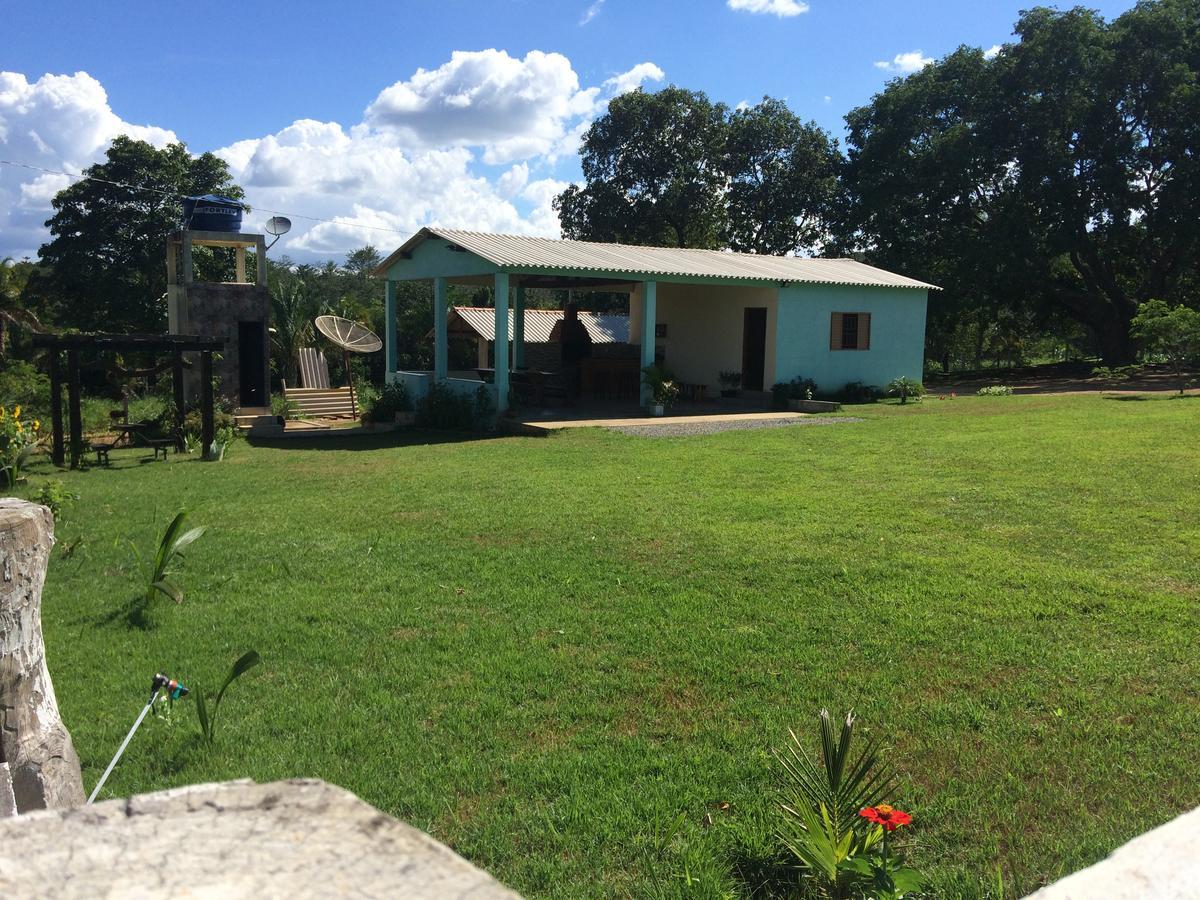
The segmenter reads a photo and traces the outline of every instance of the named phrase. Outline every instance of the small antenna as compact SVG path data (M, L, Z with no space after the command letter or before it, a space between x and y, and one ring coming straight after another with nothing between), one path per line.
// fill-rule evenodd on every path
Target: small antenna
M279 239L284 234L291 230L292 224L290 219L282 216L273 216L265 223L264 228L267 233L275 237L266 247L268 251Z

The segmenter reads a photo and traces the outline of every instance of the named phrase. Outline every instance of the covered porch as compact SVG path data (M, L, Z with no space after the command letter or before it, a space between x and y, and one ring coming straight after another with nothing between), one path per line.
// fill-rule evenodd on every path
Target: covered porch
M759 283L682 275L663 280L657 274L611 256L609 272L597 266L605 245L424 229L376 269L374 275L386 280L385 352L388 380L403 383L415 401L422 399L436 385L460 395L476 397L485 384L495 410L503 414L518 397L524 407L567 407L562 419L637 416L651 404L651 389L643 383L642 368L658 364L673 372L682 394L679 412L713 412L721 392L720 377L724 370L740 377L748 359L751 371L745 376L751 408L764 408L774 367L773 319L776 288ZM588 344L587 353L573 353L567 342L571 328L584 332L582 317L569 308L553 328L562 341L561 364L555 372L534 349L545 346L546 337L526 335L528 293L537 289L565 291L573 298L595 292L626 294L629 312L621 344ZM417 371L401 370L397 364L396 306L399 282L420 281L429 284L433 309L433 369ZM481 350L476 368L450 347L465 309L474 318L487 315L486 339L494 349L488 366ZM490 288L495 302L491 309L451 306L452 285ZM745 355L743 306L754 304L756 352ZM589 248L587 261L571 259L572 245ZM659 311L665 307L672 317L668 327ZM460 369L450 368L456 356ZM734 413L745 407L732 403Z

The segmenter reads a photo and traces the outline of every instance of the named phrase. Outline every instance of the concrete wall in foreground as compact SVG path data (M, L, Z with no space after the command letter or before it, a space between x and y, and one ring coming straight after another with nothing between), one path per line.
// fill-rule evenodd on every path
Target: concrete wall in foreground
M1200 807L1136 838L1119 848L1103 861L1060 880L1030 895L1029 900L1194 900L1200 896Z
M52 897L68 900L103 897L219 897L224 898L393 897L419 900L519 900L519 896L424 833L382 813L345 790L316 780L292 780L261 785L246 781L198 785L102 803L79 810L35 812L0 821L0 898Z

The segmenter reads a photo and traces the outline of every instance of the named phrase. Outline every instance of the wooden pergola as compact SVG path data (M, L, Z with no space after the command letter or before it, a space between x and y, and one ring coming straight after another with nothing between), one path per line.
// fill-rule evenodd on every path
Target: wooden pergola
M171 353L172 361L176 440L182 442L185 400L184 381L184 352L200 352L202 446L207 450L214 438L214 394L212 382L213 353L223 350L223 343L215 339L191 335L78 333L74 334L39 334L33 336L33 346L50 351L51 411L53 434L52 458L56 465L64 465L66 458L61 398L62 372L61 352L66 351L66 364L70 437L70 464L72 468L78 467L83 445L80 380L80 352L87 351L102 353L123 352Z

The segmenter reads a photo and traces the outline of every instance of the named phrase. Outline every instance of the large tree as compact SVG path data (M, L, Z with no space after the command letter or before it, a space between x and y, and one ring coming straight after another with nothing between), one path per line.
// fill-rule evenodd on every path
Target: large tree
M1140 304L1153 296L1181 300L1200 249L1200 0L1146 0L1111 23L1082 8L1064 12L1040 8L1024 13L1017 25L1018 42L1006 46L994 61L966 48L906 79L894 81L866 107L851 112L846 184L851 201L842 239L871 259L941 283L949 291L935 301L933 323L950 321L959 311L1062 311L1087 328L1106 361L1123 364L1134 357L1128 327Z
M571 185L555 201L564 234L569 238L699 248L731 248L739 251L782 254L817 249L824 243L837 192L837 176L840 160L836 142L813 123L804 123L783 102L765 97L760 104L732 112L723 104L711 102L705 94L672 86L656 93L637 91L617 97L587 132L580 152L585 185Z
M724 164L728 179L726 244L735 251L777 254L820 251L826 241L838 191L838 177L841 160L836 141L814 123L805 123L780 100L765 97L760 104L735 111L729 120Z
M705 94L672 86L653 94L636 90L611 100L607 113L591 124L580 149L585 186L571 185L553 201L567 238L651 245L710 248L720 246L726 219L724 200L725 182L723 159L727 126L727 107L710 101Z
M241 200L244 191L232 181L226 162L209 152L193 157L182 143L160 148L121 135L113 140L105 161L87 168L87 177L58 193L53 201L54 214L47 224L53 239L39 250L39 256L53 274L39 290L56 323L85 330L160 332L166 328L166 277L165 244L168 233L180 226L182 196L215 193ZM196 253L197 278L223 279L228 262L221 254Z

